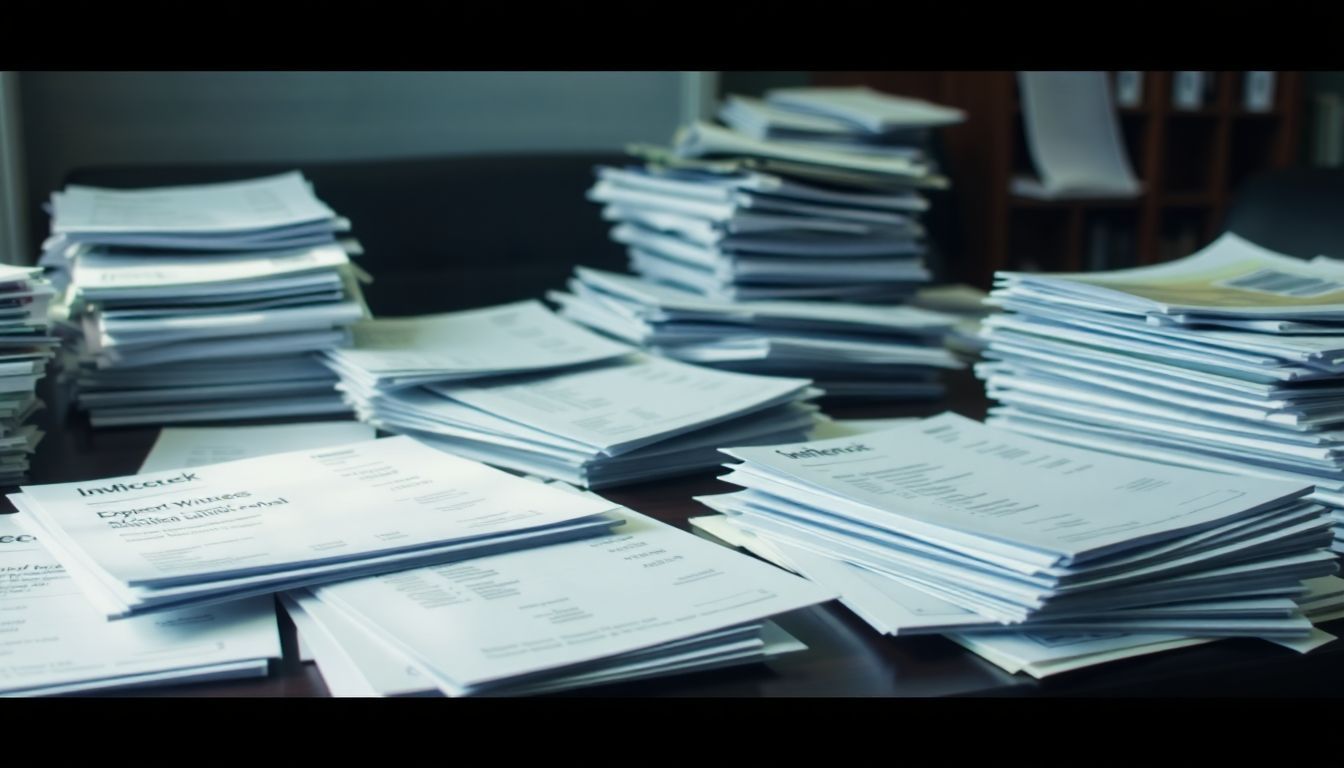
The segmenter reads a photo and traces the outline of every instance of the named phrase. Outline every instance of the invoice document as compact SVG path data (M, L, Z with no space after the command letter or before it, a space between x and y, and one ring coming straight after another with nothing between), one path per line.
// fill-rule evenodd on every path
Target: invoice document
M25 503L43 529L119 582L130 585L163 586L192 583L417 550L454 541L470 541L567 522L607 512L615 505L559 492L474 462L441 453L406 436L240 460L186 470L163 471L103 480L24 487Z
M1312 486L1281 481L1214 475L1070 448L996 429L950 412L912 425L850 438L773 446L730 448L723 452L746 462L737 470L774 476L854 502L865 510L863 523L915 533L951 530L1052 555L1056 565L1067 565L1135 545L1237 519L1308 494Z
M810 384L809 380L749 375L709 369L640 354L631 363L562 374L541 379L494 385L450 384L430 385L432 391L468 406L549 433L592 446L612 456L722 420L783 403L798 397Z
M309 637L316 662L331 694L338 697L439 696L444 693L429 677L399 651L375 637L344 616L307 593L285 593L281 598L301 637ZM770 621L713 632L583 666L579 671L531 678L514 685L490 689L490 693L506 696L527 695L706 670L761 661L807 648Z
M319 587L311 591L324 603L339 609L365 629L408 656L446 692L463 693L526 675L559 669L747 623L832 599L831 591L623 508L618 514L626 521L615 535Z

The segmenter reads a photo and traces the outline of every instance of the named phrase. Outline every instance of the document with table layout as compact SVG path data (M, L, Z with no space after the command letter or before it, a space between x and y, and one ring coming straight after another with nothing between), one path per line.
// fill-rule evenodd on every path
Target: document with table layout
M0 695L40 695L152 683L169 683L266 674L268 661L282 655L273 600L268 595L207 608L192 608L118 622L108 622L96 612L41 541L16 525L11 515L0 515Z
M859 439L724 449L729 455L752 463L745 471L765 472L784 481L822 489L873 510L867 520L877 525L896 524L918 530L931 526L1040 552L1056 564L1077 563L1133 543L1212 525L1233 516L1247 515L1308 494L1311 488L1280 481L1210 475L1064 447L992 428L949 412L916 425L865 435ZM1078 508L1077 499L1089 499L1088 509Z
M405 655L307 593L287 593L281 598L299 633L300 644L307 643L332 697L407 697L442 696L445 692ZM699 636L642 653L628 654L583 671L541 678L490 690L492 695L515 696L571 690L591 686L668 676L765 661L786 654L807 650L805 646L772 622L768 621Z
M747 375L702 368L642 354L630 364L605 367L523 382L494 385L451 384L433 385L429 389L466 406L581 443L613 456L716 422L794 400L807 388L808 380Z
M470 694L556 670L578 671L582 665L732 628L831 599L830 591L626 509L618 512L625 523L610 536L316 587L311 594L412 660L448 695Z

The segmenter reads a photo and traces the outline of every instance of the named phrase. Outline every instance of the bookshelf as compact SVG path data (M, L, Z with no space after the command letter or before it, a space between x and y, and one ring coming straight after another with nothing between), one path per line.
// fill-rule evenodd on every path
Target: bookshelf
M1016 197L1008 190L1012 176L1034 172L1026 146L1015 72L815 72L811 79L815 85L863 85L960 107L968 112L968 121L943 132L944 150L958 208L960 247L949 253L949 278L988 287L995 269L1061 271L1108 269L1152 263L1186 255L1212 240L1220 231L1226 209L1239 184L1251 175L1294 164L1302 130L1302 73L1274 72L1273 100L1263 112L1245 108L1245 72L1211 71L1200 106L1186 109L1173 105L1174 72L1142 71L1141 100L1117 110L1131 165L1145 186L1137 198L1046 201Z

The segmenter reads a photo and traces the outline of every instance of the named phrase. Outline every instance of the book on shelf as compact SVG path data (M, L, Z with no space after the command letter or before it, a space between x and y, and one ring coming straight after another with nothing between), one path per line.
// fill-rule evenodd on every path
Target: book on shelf
M1243 106L1247 111L1260 112L1267 112L1272 111L1274 105L1276 76L1274 71L1249 71L1244 73L1243 94Z
M1115 76L1115 103L1121 107L1137 107L1141 105L1143 100L1143 71L1116 71Z

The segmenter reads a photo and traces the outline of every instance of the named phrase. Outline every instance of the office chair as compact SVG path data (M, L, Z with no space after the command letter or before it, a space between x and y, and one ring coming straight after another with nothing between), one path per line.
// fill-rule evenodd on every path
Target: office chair
M1233 232L1269 249L1307 260L1322 255L1344 259L1344 169L1320 168L1288 168L1251 177L1238 188L1226 216L1224 230Z
M120 188L202 183L244 179L298 169L312 182L319 198L353 222L352 235L361 242L365 254L355 260L376 279L364 290L371 309L380 317L447 311L540 297L549 289L560 289L576 264L624 272L626 260L624 249L609 240L599 206L587 200L584 193L593 182L593 165L628 163L628 157L618 153L518 153L365 161L93 167L72 170L65 183Z

